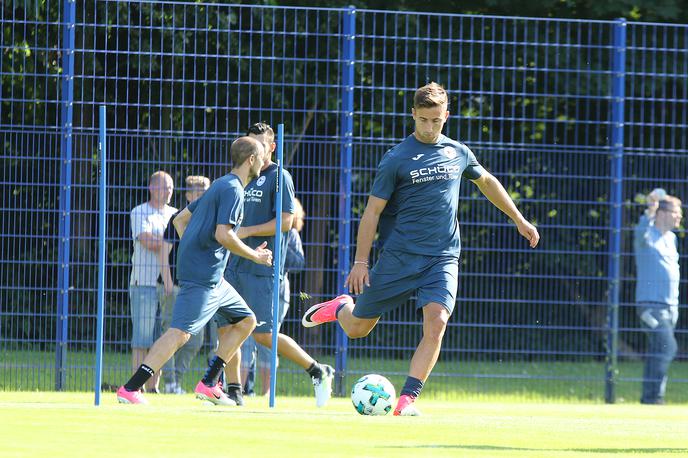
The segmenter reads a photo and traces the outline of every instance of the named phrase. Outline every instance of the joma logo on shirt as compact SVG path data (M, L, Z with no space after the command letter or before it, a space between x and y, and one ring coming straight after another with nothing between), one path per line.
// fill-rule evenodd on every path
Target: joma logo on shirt
M414 170L412 170L409 172L412 179L414 179L425 176L429 176L439 174L449 174L456 173L460 172L460 165L439 165L432 167L426 167Z

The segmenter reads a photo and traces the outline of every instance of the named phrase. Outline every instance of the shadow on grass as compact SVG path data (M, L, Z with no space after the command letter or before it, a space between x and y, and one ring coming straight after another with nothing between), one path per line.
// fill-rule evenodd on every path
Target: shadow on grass
M543 452L572 452L592 454L611 454L615 453L624 454L644 454L667 453L685 454L688 453L688 448L563 448L559 449L545 448L512 447L504 446L480 445L419 445L415 446L411 445L405 446L401 444L396 446L380 446L376 448L401 449L441 449L503 451L520 451Z

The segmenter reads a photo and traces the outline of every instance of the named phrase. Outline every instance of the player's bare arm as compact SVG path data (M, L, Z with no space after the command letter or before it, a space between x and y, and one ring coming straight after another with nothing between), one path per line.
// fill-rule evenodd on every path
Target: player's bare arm
M192 212L187 209L189 208L185 208L180 212L179 212L172 222L180 238L182 237L185 230L189 222L192 215Z
M502 185L493 175L488 172L484 172L479 178L472 180L489 201L514 221L520 234L530 242L530 248L536 247L539 241L540 237L536 228L524 218Z
M160 265L161 271L161 275L163 282L164 290L164 294L167 296L171 295L174 291L174 282L171 273L169 262L169 255L173 246L168 242L163 241L163 245L162 249L158 253L158 260Z
M272 265L272 252L266 248L267 244L266 242L253 249L243 243L234 231L234 225L216 225L215 237L217 241L232 253L241 256L259 264L270 266Z
M162 237L153 234L149 232L143 232L139 234L138 239L143 247L150 251L157 252L161 251L162 245Z
M369 199L360 222L357 236L356 255L355 253L354 263L345 283L351 293L360 294L363 290L364 286L369 286L369 278L368 261L380 216L388 201L371 195Z
M250 226L242 226L235 232L240 239L256 236L271 236L275 235L276 222L276 218L261 224ZM292 226L294 214L282 212L281 232L288 232Z

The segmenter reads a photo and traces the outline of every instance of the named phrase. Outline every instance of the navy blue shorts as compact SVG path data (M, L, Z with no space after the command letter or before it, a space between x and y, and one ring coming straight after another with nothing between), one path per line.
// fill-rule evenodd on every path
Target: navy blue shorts
M229 269L225 271L225 278L239 293L246 301L256 317L257 323L254 333L271 333L273 321L273 306L274 276L259 276L249 273L235 272Z
M210 287L189 282L180 282L180 289L174 307L170 327L175 328L194 335L198 333L214 315L219 327L234 324L249 316L254 314L243 299L227 281L222 279L216 286Z
M419 309L432 302L444 306L451 315L454 309L458 284L458 258L454 256L424 256L389 250L384 250L379 259L370 272L370 287L366 287L361 295L357 298L353 312L354 316L360 318L375 318L404 304L414 292L417 292L417 308Z

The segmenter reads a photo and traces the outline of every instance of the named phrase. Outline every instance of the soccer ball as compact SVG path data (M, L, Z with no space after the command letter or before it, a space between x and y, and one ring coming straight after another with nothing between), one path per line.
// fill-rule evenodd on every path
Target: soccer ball
M351 393L351 399L354 407L359 414L364 415L386 415L393 407L395 400L395 389L391 382L386 378L380 375L374 374L370 374L364 376L357 380L353 386Z

